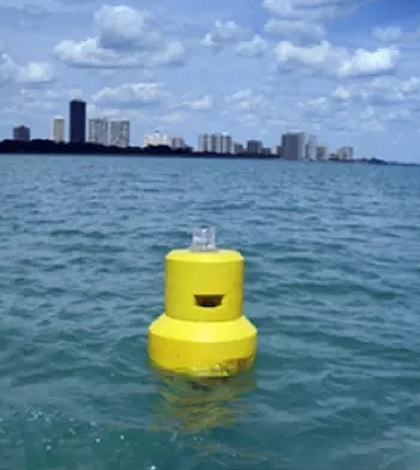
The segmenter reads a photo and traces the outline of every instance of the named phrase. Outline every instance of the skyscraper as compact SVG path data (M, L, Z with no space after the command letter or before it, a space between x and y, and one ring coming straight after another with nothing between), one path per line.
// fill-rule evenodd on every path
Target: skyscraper
M236 142L234 142L233 147L234 154L237 155L244 152L244 148L243 144Z
M220 154L221 148L221 144L219 150L218 143L218 135L216 134L211 134L210 137L210 147L209 151L214 153L219 152Z
M56 116L53 120L52 127L52 135L53 141L57 143L64 142L65 138L65 122L64 118L60 116Z
M305 155L305 132L296 131L298 132L288 132L282 135L282 158L289 160L300 160L304 159Z
M172 149L181 149L186 148L186 145L184 139L181 137L171 137L170 140Z
M110 124L110 145L120 147L128 147L130 140L130 122L126 120L122 120L120 121L112 121Z
M95 118L93 119L89 119L89 123L88 130L89 128L88 141L91 143L100 144L106 146L109 144L109 127L108 120L103 118Z
M319 145L318 145L316 149L316 159L320 161L323 161L328 159L328 149L327 145L323 144Z
M70 128L69 132L70 136L70 143L86 143L86 103L81 100L75 99L70 102Z
M247 153L256 155L262 153L263 145L261 141L259 140L253 139L247 141Z
M19 141L26 142L30 140L30 128L27 127L23 125L21 125L13 128L13 140Z
M317 144L316 137L313 135L308 135L306 140L305 151L305 158L308 160L315 160L316 158L316 152Z
M206 133L205 134L201 134L199 137L198 144L198 150L201 152L210 152L211 150L211 148L210 135Z
M232 139L230 135L226 133L223 133L221 136L221 153L224 154L230 154L233 152L233 148Z
M350 146L343 146L338 149L337 153L340 160L353 160L354 156L354 148Z

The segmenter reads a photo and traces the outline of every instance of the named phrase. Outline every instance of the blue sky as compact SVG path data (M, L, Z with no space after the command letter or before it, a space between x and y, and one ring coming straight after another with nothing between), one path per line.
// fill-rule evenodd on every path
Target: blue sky
M195 145L200 132L230 132L235 141L243 142L250 138L260 138L267 147L278 143L283 131L300 129L314 134L333 151L342 145L355 145L355 155L420 162L420 5L417 1L309 0L158 0L107 2L83 0L2 0L0 10L0 139L10 137L13 125L23 124L31 126L32 137L51 138L51 119L56 115L68 116L68 101L75 96L88 101L88 117L129 118L132 123L132 144L142 144L144 135L157 129L172 136L183 136L190 145Z

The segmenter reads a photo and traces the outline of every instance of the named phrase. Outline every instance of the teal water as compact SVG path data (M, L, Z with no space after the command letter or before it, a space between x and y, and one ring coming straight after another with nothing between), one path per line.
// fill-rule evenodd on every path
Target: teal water
M0 159L0 469L99 469L156 470L177 469L402 470L420 469L420 168L370 166L323 163L193 160L149 158L6 157ZM192 226L204 223L216 226L219 246L239 249L246 258L245 313L259 328L259 356L253 373L206 388L161 375L149 368L146 353L146 328L163 310L163 257L171 248L189 246Z

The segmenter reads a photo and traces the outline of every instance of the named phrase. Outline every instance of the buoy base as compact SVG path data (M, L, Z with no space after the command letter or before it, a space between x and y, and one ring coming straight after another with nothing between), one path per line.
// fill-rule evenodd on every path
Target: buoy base
M225 377L235 375L251 367L255 359L257 347L257 331L253 324L244 316L232 321L214 322L200 322L175 319L163 314L149 326L149 338L148 347L149 357L152 365L163 370L194 377Z

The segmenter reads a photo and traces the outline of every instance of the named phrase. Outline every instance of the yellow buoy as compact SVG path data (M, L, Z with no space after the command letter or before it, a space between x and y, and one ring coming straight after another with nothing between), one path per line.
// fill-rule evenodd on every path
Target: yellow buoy
M215 233L213 228L200 228L193 231L193 241L190 249L176 249L168 253L165 259L165 310L149 327L148 350L151 363L158 368L165 370L196 377L220 377L234 375L252 366L256 355L257 347L257 329L243 314L244 259L238 251L218 249L215 243Z

